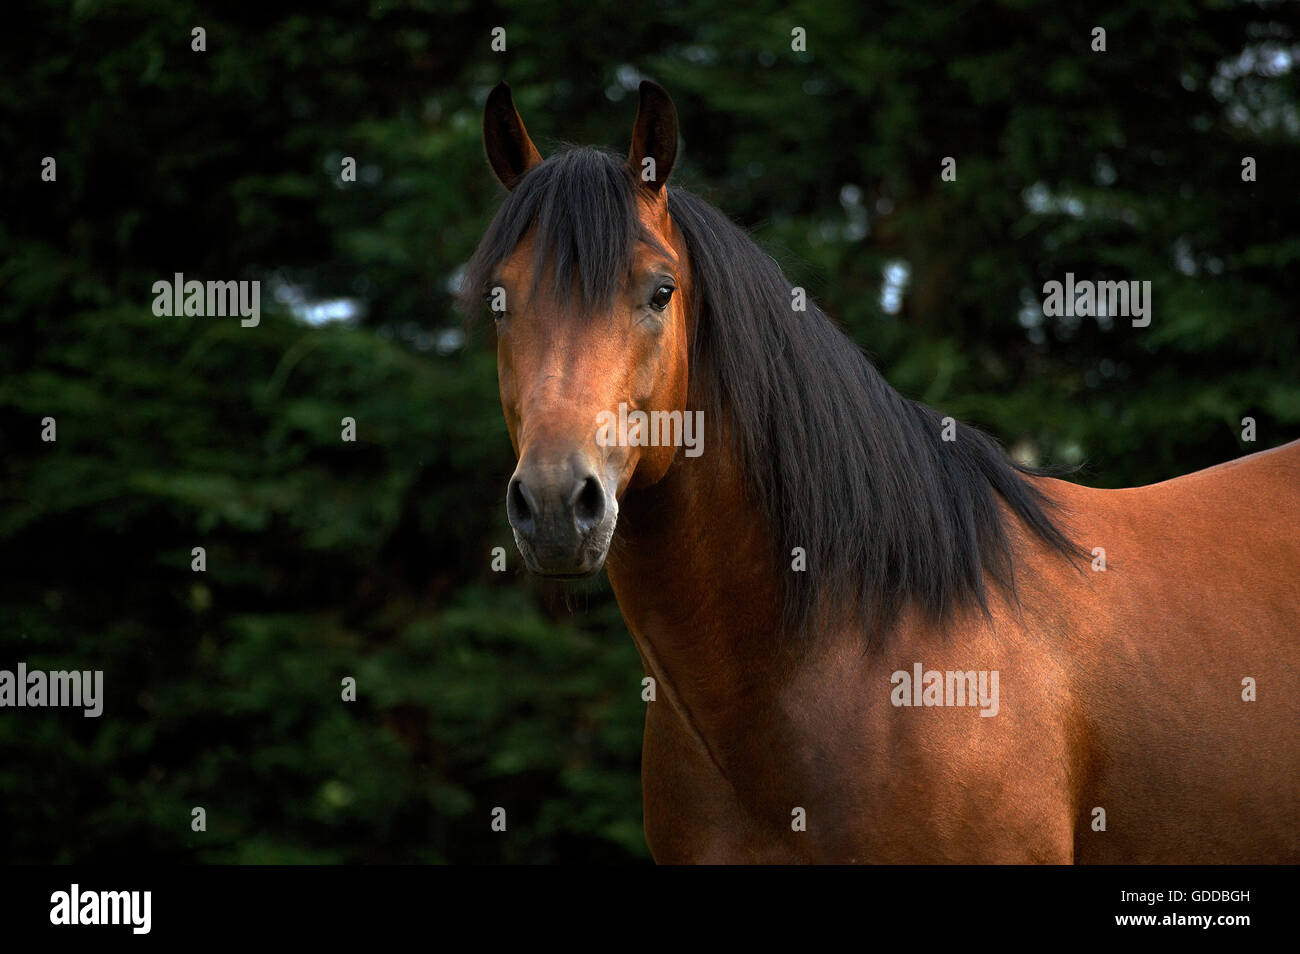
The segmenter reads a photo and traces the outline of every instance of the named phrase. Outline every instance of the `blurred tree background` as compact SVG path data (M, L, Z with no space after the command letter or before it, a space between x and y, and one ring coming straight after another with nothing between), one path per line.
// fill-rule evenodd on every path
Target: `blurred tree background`
M870 354L901 391L989 429L1025 460L1087 464L1080 479L1106 486L1154 482L1300 436L1300 233L1296 230L1300 158L1297 5L1153 0L1070 6L1032 2L727 4L689 0L649 5L435 2L314 3L303 12L169 0L18 2L6 8L0 127L0 667L104 669L107 703L99 720L72 710L0 710L0 861L529 862L645 860L638 779L642 668L604 582L564 596L523 575L504 517L504 486L514 464L497 397L491 328L465 327L451 305L457 275L501 197L480 149L479 115L489 87L506 78L535 139L626 147L641 77L663 82L679 105L684 153L675 177L744 223ZM154 317L152 283L173 276L263 281L263 320ZM1065 276L1152 282L1153 320L1043 318L1041 287ZM492 807L508 809L509 833L489 831ZM40 440L42 418L57 419L57 444ZM341 418L356 418L358 441L341 442ZM1257 419L1258 442L1240 441L1244 416ZM342 158L356 158L357 182L340 181ZM208 831L190 831L193 807L206 808ZM43 157L57 159L57 181L41 181ZM357 679L357 702L339 699L346 676ZM206 572L190 570L194 546L206 548ZM956 159L957 181L940 180L943 157ZM496 546L506 548L509 572L491 570ZM806 29L807 52L791 50L793 28ZM1242 181L1242 158L1256 160L1257 182ZM191 50L193 27L206 29L206 52ZM491 50L493 27L506 29L506 51ZM1106 52L1093 51L1093 27L1106 29Z

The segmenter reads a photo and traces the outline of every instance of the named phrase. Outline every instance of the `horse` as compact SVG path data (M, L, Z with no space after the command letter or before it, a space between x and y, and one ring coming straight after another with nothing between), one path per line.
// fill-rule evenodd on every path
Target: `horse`
M483 147L506 196L464 271L463 296L488 299L496 329L500 400L518 465L507 483L506 514L529 572L568 581L605 570L650 685L642 749L644 833L656 863L1227 863L1300 861L1297 635L1300 612L1300 441L1143 488L1096 490L1011 461L991 437L902 396L814 303L802 302L777 264L719 210L667 182L679 150L677 111L665 90L643 81L627 159L582 146L541 158L503 82L490 92L483 114ZM703 421L692 452L685 435L693 420Z

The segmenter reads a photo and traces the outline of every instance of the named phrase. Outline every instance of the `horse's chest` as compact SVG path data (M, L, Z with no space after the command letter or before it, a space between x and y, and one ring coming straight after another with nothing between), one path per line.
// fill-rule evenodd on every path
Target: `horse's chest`
M745 744L748 753L711 751L671 705L653 702L647 716L642 768L646 838L656 861L663 863L784 863L1067 862L1072 859L1073 817L1060 774L1061 754L1050 733L1041 733L1034 753L1000 751L999 736L984 738L956 731L885 732L873 719L858 723L847 736L857 740L853 748L792 745L783 737L756 732ZM716 763L724 757L748 769L724 774ZM939 720L917 723L925 729Z

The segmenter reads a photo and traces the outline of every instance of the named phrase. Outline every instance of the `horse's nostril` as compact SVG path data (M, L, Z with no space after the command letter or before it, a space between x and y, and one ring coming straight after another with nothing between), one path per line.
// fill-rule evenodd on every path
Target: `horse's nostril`
M525 537L532 537L535 531L534 509L530 504L529 499L530 495L523 483L518 477L512 477L509 483L507 497L507 513L509 521L513 528Z
M577 547L578 537L584 537L605 520L608 508L604 489L598 478L593 475L586 476L571 484L567 480L555 481L545 472L529 481L521 471L510 479L507 491L506 507L509 521L519 538L535 546L550 547Z
M575 524L581 532L586 532L599 525L605 516L606 502L604 490L598 479L593 475L585 478L575 490L571 503L573 508Z

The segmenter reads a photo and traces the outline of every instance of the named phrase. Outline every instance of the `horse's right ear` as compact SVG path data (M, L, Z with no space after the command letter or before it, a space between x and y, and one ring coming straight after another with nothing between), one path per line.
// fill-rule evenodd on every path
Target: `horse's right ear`
M512 189L523 174L542 161L542 157L532 142L514 105L508 85L503 81L493 88L487 100L484 113L483 130L484 145L489 162L496 176L507 189Z

